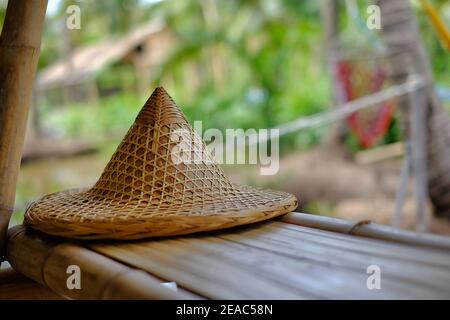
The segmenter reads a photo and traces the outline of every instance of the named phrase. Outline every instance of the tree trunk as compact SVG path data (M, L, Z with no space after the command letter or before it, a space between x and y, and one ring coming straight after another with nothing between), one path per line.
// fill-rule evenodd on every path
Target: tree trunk
M26 127L29 107L31 100L32 88L40 50L41 37L47 4L47 0L10 0L8 4L2 32L0 39L0 259L1 259L5 243L7 227L12 213L15 199L15 191Z
M410 74L417 74L426 79L427 85L425 89L426 95L426 122L428 142L427 148L428 185L430 198L434 208L435 215L450 219L450 116L440 103L434 91L432 73L429 60L421 41L416 18L408 0L377 0L381 10L382 33L388 51L388 55L392 70L392 75L395 82L404 83ZM410 110L407 98L398 102L400 119L405 133L410 134L409 115Z

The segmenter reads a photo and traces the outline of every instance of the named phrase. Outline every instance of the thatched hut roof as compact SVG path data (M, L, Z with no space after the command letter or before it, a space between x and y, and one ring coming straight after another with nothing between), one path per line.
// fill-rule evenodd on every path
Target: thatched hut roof
M158 20L143 25L120 37L112 37L100 42L82 47L76 50L68 57L63 58L52 64L40 72L37 77L36 87L39 91L54 87L74 84L79 83L91 78L97 74L105 67L120 60L133 50L150 36L155 34L163 30L165 26L164 21Z

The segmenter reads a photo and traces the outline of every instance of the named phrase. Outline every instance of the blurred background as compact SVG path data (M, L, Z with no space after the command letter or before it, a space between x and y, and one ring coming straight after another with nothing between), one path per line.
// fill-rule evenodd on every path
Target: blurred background
M164 86L192 123L196 120L203 120L203 128L273 128L297 119L332 110L338 105L393 85L383 31L367 28L369 1L257 0L102 0L95 1L49 0L39 64L18 186L13 223L21 223L27 203L45 194L65 189L89 186L95 182L143 104L156 86ZM342 120L293 132L280 138L281 160L279 174L272 176L261 176L257 166L243 165L225 166L225 170L235 182L282 189L296 194L300 201L299 211L351 219L366 219L385 224L392 223L397 210L401 168L404 162L406 134L399 123L399 99L392 99ZM420 1L410 1L411 7L418 23L420 40L426 51L434 80L433 87L442 107L448 112L450 108L450 52ZM417 207L411 178L405 188L405 198L399 227L417 229ZM450 213L436 213L431 202L425 206L429 220L428 231L450 235ZM450 26L450 2L443 0L430 1L445 25ZM80 28L69 29L66 22L79 8ZM7 1L0 0L0 21L2 25Z

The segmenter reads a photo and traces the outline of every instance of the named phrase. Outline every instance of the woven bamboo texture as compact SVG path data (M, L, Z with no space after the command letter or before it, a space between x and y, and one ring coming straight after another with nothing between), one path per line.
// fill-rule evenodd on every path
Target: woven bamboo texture
M48 195L31 205L26 211L24 224L53 235L82 239L120 239L124 240L160 236L170 236L231 227L265 220L295 210L298 200L292 195L284 192L234 185L224 174L220 167L216 164L198 135L192 128L181 111L163 88L157 88L148 100L109 162L99 180L90 190L71 190ZM172 138L177 137L194 144L191 162L179 161L183 155L179 147L181 142Z

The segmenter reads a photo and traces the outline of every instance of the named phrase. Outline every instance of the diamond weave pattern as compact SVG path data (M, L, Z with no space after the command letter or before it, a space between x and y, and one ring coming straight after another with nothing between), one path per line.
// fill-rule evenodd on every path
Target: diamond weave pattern
M110 160L96 184L88 190L71 190L47 195L29 207L25 215L25 224L48 233L71 238L88 239L134 239L155 236L176 235L218 229L262 220L291 211L297 206L297 199L288 193L272 190L266 190L233 184L214 161L200 138L191 127L183 114L163 88L157 88L143 107L132 126ZM179 161L189 155L191 161Z

